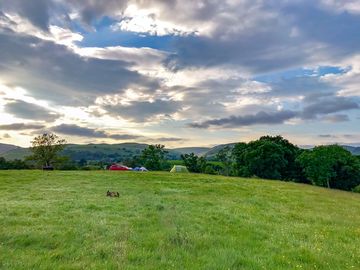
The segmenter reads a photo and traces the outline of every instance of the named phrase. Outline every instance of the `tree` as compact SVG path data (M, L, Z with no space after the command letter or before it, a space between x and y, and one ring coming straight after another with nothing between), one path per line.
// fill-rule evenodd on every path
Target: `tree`
M269 179L282 179L281 173L287 165L288 163L285 157L283 148L275 143L268 140L257 140L259 141L250 142L246 151L244 158L247 164L247 167L251 175L255 175L262 178Z
M234 162L233 167L234 165L235 174L238 176L246 177L250 177L252 175L251 174L248 168L248 163L246 160L246 153L248 146L246 143L241 142L236 144L235 144L232 150L231 154Z
M258 140L263 141L269 141L274 143L281 147L284 155L284 158L287 162L286 166L282 167L279 172L282 180L294 180L298 182L304 182L304 175L302 174L302 170L300 166L296 161L297 157L302 153L301 149L288 141L281 136L263 136Z
M227 147L222 148L216 155L217 160L221 162L223 162L222 163L224 167L224 173L227 177L230 173L230 171L232 163L232 154L231 150L229 146L225 146Z
M349 190L360 184L360 161L348 151L337 145L330 145L328 146L318 146L311 150L305 151L299 156L298 161L303 168L306 177L315 185L319 186Z
M62 158L57 154L65 148L66 141L63 139L61 139L56 135L52 133L45 133L36 137L31 141L32 147L30 147L32 154L28 159L33 160L37 162L39 166L45 167L52 166L59 162Z
M155 145L150 145L142 151L141 158L146 168L150 169L151 170L160 170L164 168L166 162L165 157L167 153L167 152L164 145L157 144Z
M237 143L232 150L232 157L233 155L235 173L239 176L248 177L254 175L264 178L284 180L287 181L291 180L299 182L307 182L302 172L302 169L296 159L302 150L285 139L281 136L264 136L259 139L246 144L247 143Z
M206 167L207 163L206 159L203 157L199 157L193 153L189 154L187 154L181 155L182 160L184 161L184 165L187 167L190 172L196 172L194 173L204 172Z

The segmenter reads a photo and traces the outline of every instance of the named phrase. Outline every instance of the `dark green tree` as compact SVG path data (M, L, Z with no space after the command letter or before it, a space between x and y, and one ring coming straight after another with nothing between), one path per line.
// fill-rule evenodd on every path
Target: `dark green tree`
M142 161L145 167L151 170L161 170L166 166L166 162L165 157L167 153L167 152L164 145L157 144L155 145L150 145L142 151L141 158Z
M246 152L249 146L245 143L241 142L236 144L235 144L232 150L232 157L234 162L233 164L235 175L245 177L250 177L251 173L248 168L248 163L246 159Z
M268 140L257 140L259 141L250 142L246 151L244 159L246 161L249 172L252 175L267 179L282 179L281 173L287 165L288 163L285 157L284 149L279 145L275 143Z
M229 176L231 170L232 162L232 152L230 147L228 146L227 146L223 148L216 154L216 159L221 162L223 166L224 174L227 176Z
M8 162L4 159L6 158L0 157L0 170L7 170L8 168Z
M311 150L305 151L298 157L298 161L301 165L307 178L315 185L331 188L335 188L347 190L350 190L360 184L360 164L357 158L351 154L351 153L340 146L336 145L331 145L327 146L318 146Z
M282 180L292 180L300 182L304 182L304 177L301 166L296 161L297 157L301 154L302 150L298 147L282 137L283 136L264 136L259 139L261 141L269 141L274 143L281 147L284 155L284 159L286 160L286 166L282 167L279 172Z
M247 143L239 143L235 145L232 151L232 154L234 162L234 170L237 175L247 177L254 175L259 177L289 181L290 180L300 182L306 182L306 178L305 178L300 165L296 160L301 151L298 147L292 144L287 140L280 136L264 136L259 139L246 144Z
M35 161L40 166L44 167L49 166L53 166L61 161L64 158L59 156L59 152L61 152L65 147L66 140L61 139L56 135L52 133L45 133L34 138L31 142L32 146L30 148L32 155L26 158Z
M184 164L188 169L190 172L201 173L199 172L204 172L206 167L207 163L206 159L203 157L199 157L193 153L189 154L187 154L181 155L181 159L183 160Z

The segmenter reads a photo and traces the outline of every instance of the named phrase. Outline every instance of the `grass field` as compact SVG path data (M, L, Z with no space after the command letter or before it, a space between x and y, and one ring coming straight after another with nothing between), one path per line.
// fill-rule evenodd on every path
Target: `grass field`
M330 190L310 186L274 181L256 180L204 175L185 174L84 171L64 172L18 171L0 171L0 269L276 269L360 269L360 194ZM108 189L120 192L120 198L111 198L104 196Z

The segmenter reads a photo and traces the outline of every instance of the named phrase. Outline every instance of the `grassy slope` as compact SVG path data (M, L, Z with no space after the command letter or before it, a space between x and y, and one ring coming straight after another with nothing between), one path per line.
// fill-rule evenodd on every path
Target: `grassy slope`
M204 175L157 173L111 172L78 172L0 171L0 269L219 269L360 269L360 196L356 194L276 181L250 180ZM104 195L107 189L120 191L120 198L109 198Z

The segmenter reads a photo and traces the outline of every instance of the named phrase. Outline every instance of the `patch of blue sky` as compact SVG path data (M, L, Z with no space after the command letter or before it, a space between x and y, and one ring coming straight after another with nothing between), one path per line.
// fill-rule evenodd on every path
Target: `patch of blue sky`
M320 66L315 70L314 75L321 76L323 76L329 74L341 74L346 73L350 69L349 67L343 68L344 67L330 66Z
M170 45L178 38L170 35L166 36L153 36L149 35L123 31L114 31L109 28L99 31L86 33L82 41L77 43L81 47L108 47L113 46L134 47L138 48L147 47L155 49L167 51L171 51L172 46Z
M252 79L260 82L269 83L279 82L284 80L288 80L297 77L319 76L323 76L327 74L339 74L347 72L347 68L338 67L334 66L321 66L319 67L314 69L306 68L301 68L288 70L269 74L257 76Z
M92 26L94 30L88 30L83 27L78 23L73 23L73 30L82 34L84 38L83 40L77 43L78 46L83 47L108 47L113 46L134 47L138 48L147 47L155 49L167 51L171 51L172 45L177 39L182 38L174 35L157 36L141 33L129 32L127 31L115 30L110 26L115 25L116 21L108 17L103 17L103 18L93 23Z

